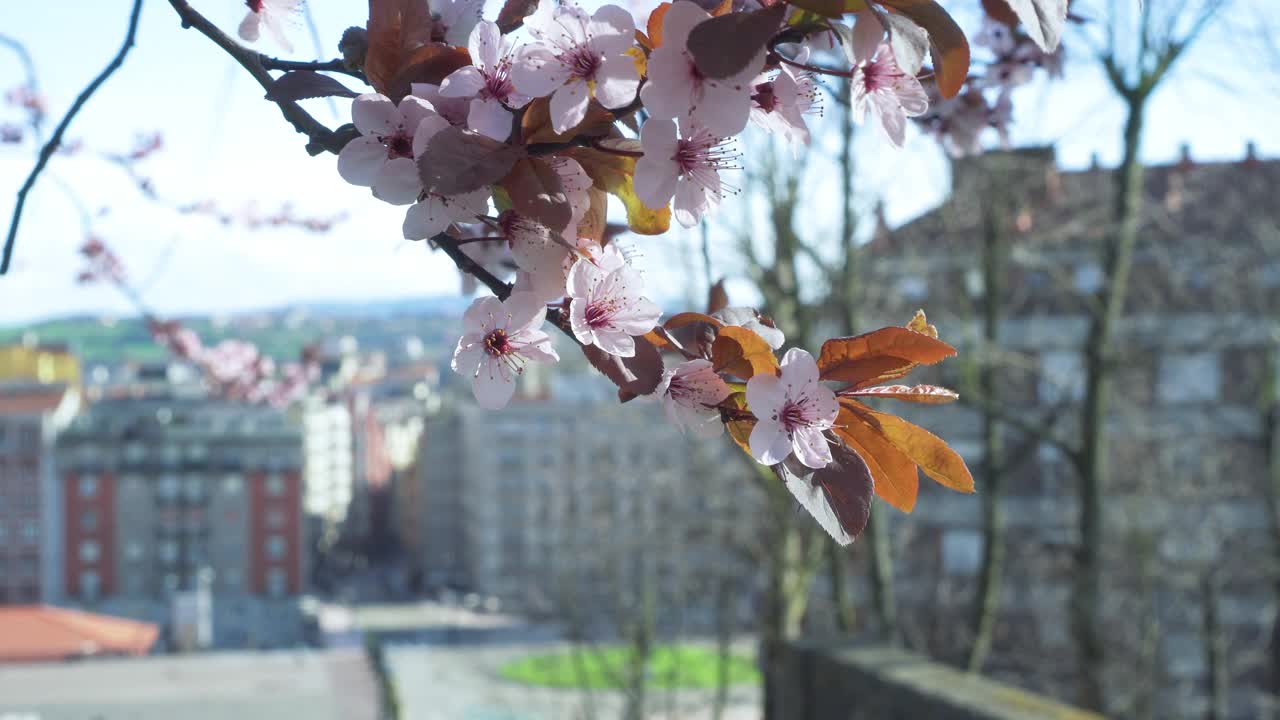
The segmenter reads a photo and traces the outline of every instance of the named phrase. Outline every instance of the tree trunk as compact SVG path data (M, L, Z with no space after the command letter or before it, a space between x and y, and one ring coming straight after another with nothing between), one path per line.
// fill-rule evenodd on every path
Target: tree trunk
M1134 91L1127 96L1128 111L1124 134L1124 158L1115 175L1114 214L1114 233L1103 248L1103 269L1105 281L1092 316L1084 355L1085 391L1081 420L1081 452L1079 460L1079 544L1072 597L1072 624L1078 646L1077 661L1080 704L1085 708L1105 712L1105 650L1102 627L1102 603L1104 523L1103 494L1106 482L1107 462L1106 421L1110 403L1115 333L1124 309L1130 271L1139 228L1143 185L1143 168L1139 158L1146 94Z
M1280 349L1273 345L1267 348L1263 388L1260 399L1260 409L1263 421L1263 438L1266 473L1265 496L1273 539L1273 551L1276 557L1275 567L1280 567L1280 388L1275 383L1280 374ZM1280 696L1280 610L1272 621L1269 653L1269 679L1271 695ZM1280 599L1280 572L1275 577L1274 595ZM1277 715L1273 709L1268 711L1271 717Z
M779 487L780 492L770 496L779 520L780 532L770 556L768 599L761 651L761 661L764 677L764 720L791 720L793 714L782 705L780 690L783 679L782 654L786 644L799 636L809 597L809 586L826 543L820 538L812 537L805 543L806 528L799 524L789 493Z
M1000 385L994 360L995 351L999 344L999 326L1003 301L1004 241L1007 218L1012 209L1008 200L1008 187L1002 178L994 178L989 188L983 247L983 327L984 347L980 358L981 368L978 377L978 394L989 406L982 414L983 457L982 474L983 550L974 607L973 640L967 663L969 672L981 672L990 653L999 606L1005 553L1005 521L1004 498L1005 472L1000 423L992 408L1000 406Z

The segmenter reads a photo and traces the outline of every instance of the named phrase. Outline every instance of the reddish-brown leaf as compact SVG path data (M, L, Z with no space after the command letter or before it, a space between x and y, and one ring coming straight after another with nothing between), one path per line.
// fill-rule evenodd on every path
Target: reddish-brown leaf
M583 347L583 353L591 364L622 390L635 395L644 395L652 393L660 382L663 372L663 362L657 348L643 337L636 337L635 342L635 355L626 359L606 353L593 345Z
M369 0L369 17L367 26L368 48L365 56L364 71L370 83L377 91L398 101L403 94L397 96L391 92L392 80L408 63L410 57L415 51L431 42L432 28L432 18L428 4L419 0Z
M1018 18L1005 0L981 0L982 7L988 16L992 19L1012 27L1016 26L1018 22Z
M440 43L432 43L413 52L402 67L393 77L389 83L385 94L397 101L410 93L414 83L425 83L439 85L443 79L459 68L471 64L471 58L466 49L453 47Z
M707 313L709 314L718 312L729 305L729 298L724 286L725 280L722 278L709 289L708 306Z
M696 312L682 312L673 316L666 321L663 326L668 330L673 330L694 323L706 323L718 328L724 327L723 323L710 315Z
M943 387L930 385L887 385L842 391L841 395L858 397L887 398L925 404L940 404L952 402L958 399L958 394L951 390Z
M512 32L521 26L526 17L536 11L538 4L538 0L506 0L503 5L498 15L496 23L501 33L506 34Z
M852 401L841 400L839 413L834 432L864 459L875 481L874 490L876 495L903 512L911 513L917 500L919 482L916 464L901 451L888 441L869 417L854 409L866 407Z
M908 17L928 33L937 86L944 98L954 97L962 87L969 69L970 51L966 37L954 19L934 0L881 0L881 4Z
M514 210L522 215L537 220L547 227L557 230L565 228L572 218L572 210L558 173L544 161L538 158L525 157L516 162L507 176L500 183L507 190Z
M536 98L527 105L521 120L521 137L525 144L566 142L577 137L603 137L613 128L614 116L592 98L586 114L582 122L563 133L556 133L552 125L549 108L549 98Z
M286 73L272 83L266 94L266 99L276 102L297 100L322 97L332 97L355 98L356 94L334 78L311 71L295 71Z
M506 177L514 165L524 154L523 148L499 143L487 137L450 126L441 130L431 138L424 153L417 161L420 177L426 190L443 195L454 195L474 191L494 184Z
M756 333L746 328L735 326L721 327L712 346L712 362L717 372L725 372L743 379L749 379L758 373L777 373L779 366L771 347Z
M662 2L651 12L647 20L646 29L651 48L656 48L662 46L662 29L663 19L667 11L671 6L671 2Z
M959 492L974 493L974 480L963 459L941 439L924 429L893 415L879 412L863 406L859 410L868 414L877 423L884 437L917 465L927 475L942 485Z
M699 71L710 78L727 78L743 71L760 57L766 46L778 31L788 6L782 2L759 10L735 12L712 18L695 26L689 34L687 46Z
M842 444L832 445L833 462L814 472L808 480L797 478L798 482L787 480L788 488L840 545L848 545L864 530L869 518L874 485L869 466L856 452Z

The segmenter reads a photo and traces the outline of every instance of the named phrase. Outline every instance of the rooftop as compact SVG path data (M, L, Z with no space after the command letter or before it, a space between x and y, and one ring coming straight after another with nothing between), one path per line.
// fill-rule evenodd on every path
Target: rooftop
M38 415L56 410L62 402L67 390L65 385L22 384L10 385L0 385L0 415Z
M0 662L22 662L58 660L97 655L143 655L150 651L158 636L158 628L152 624L49 606L35 605L0 607ZM0 691L0 697L7 697L6 693Z

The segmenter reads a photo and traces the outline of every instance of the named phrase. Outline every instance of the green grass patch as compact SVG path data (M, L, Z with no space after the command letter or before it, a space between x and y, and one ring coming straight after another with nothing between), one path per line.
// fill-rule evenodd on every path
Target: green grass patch
M617 689L625 686L631 648L609 646L582 649L576 662L572 651L563 651L535 654L509 662L498 670L503 678L528 685L561 688ZM720 659L715 649L689 645L663 645L655 649L648 662L649 683L651 687L663 689L711 689L716 687ZM759 684L762 679L751 658L731 654L727 659L729 685Z

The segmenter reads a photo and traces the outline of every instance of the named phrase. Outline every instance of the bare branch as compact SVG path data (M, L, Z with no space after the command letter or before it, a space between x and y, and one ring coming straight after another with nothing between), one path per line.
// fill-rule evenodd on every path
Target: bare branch
M180 18L184 28L194 28L224 50L253 76L264 90L269 90L274 80L263 64L262 55L246 48L227 35L209 20L192 8L186 0L168 0ZM354 130L346 131L342 128L331 130L316 120L294 101L282 100L276 102L285 118L298 132L311 138L306 147L310 154L317 155L323 152L338 153L354 135Z
M134 0L124 41L116 54L107 65L79 94L39 153L36 163L17 194L17 200L0 262L0 275L7 273L10 264L18 228L27 196L50 159L61 143L64 134L72 121L84 105L98 89L121 65L134 44L142 0Z
M258 61L263 68L269 70L330 72L344 74L357 79L368 84L367 79L363 72L349 68L345 64L341 58L325 61L294 61L275 58L262 54L258 54Z

